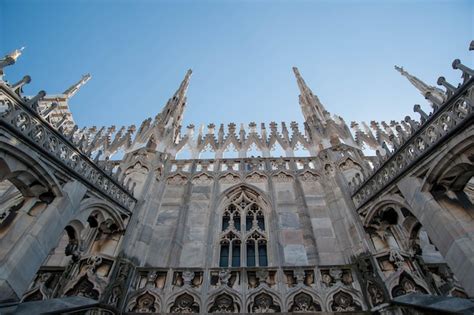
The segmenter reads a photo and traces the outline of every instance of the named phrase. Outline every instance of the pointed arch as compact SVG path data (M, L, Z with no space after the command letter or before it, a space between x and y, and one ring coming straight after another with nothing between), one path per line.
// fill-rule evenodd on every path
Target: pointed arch
M221 313L225 312L232 313L237 313L242 312L243 308L243 303L239 292L225 285L210 293L205 305L208 313ZM219 297L224 297L227 296L224 300L219 301ZM227 297L230 297L232 300L232 304L229 303L229 299Z
M267 178L267 177L263 172L257 171L253 171L245 177L245 179L247 182L256 183L266 182Z
M82 296L90 298L98 301L101 294L101 289L93 280L92 282L86 274L77 280L74 284L71 289L67 290L65 296Z
M168 313L199 313L201 308L201 302L199 296L194 292L188 289L186 289L175 293L168 298L167 308L166 309Z
M5 180L9 180L21 192L23 196L38 196L49 191L55 196L62 196L61 187L60 183L49 169L43 163L40 159L35 159L31 152L24 152L20 149L22 146L17 144L0 141L0 181Z
M85 225L85 223L91 214L97 213L101 221L104 221L110 218L117 224L119 230L124 230L126 225L129 214L121 211L116 207L115 207L108 202L100 199L91 197L83 200L80 207L79 214L76 219L80 221ZM100 224L101 222L97 222Z
M261 286L249 295L247 300L246 311L250 313L273 312L282 312L282 304L281 300L278 295L274 292L262 286Z
M269 215L269 203L264 195L259 193L256 188L241 184L232 187L223 192L220 199L218 213L220 216L221 220L218 224L219 228L218 233L219 237L218 254L219 266L223 268L232 267L240 267L241 265L252 266L268 266L268 249L267 245L269 237L266 220L267 222Z
M425 177L426 179L422 188L423 191L429 190L433 184L436 184L440 180L444 178L449 171L459 165L465 165L471 173L473 170L473 164L471 158L474 153L474 144L473 146L474 135L471 135L467 137L461 137L457 139L457 143L453 143L450 150L441 154L437 155L436 159Z
M157 313L161 311L162 300L160 296L156 293L150 290L141 290L136 292L130 297L126 307L127 311L141 313L141 312L148 313L156 312Z
M250 195L255 196L256 200L262 201L262 205L263 205L265 210L266 210L273 206L271 204L270 199L265 192L256 186L250 184L244 183L240 183L230 187L223 191L218 201L219 209L222 209L222 205L231 197L236 194L240 191L248 192Z
M299 287L288 295L285 302L286 310L289 312L313 312L322 311L322 307L323 305L321 297L317 293L312 290L309 290L304 287Z
M400 208L409 208L409 207L401 196L395 195L390 195L388 196L384 196L383 198L372 205L368 209L365 214L365 218L363 222L364 226L367 226L372 220L379 212L384 210L384 209L394 205Z
M431 292L426 286L422 280L415 276L405 271L400 272L399 276L391 279L387 286L390 294L392 298L414 292L417 292L427 294Z
M360 293L356 290L351 288L347 288L340 286L336 286L328 293L325 306L327 311L345 312L348 311L358 311L362 310L365 306L363 299Z

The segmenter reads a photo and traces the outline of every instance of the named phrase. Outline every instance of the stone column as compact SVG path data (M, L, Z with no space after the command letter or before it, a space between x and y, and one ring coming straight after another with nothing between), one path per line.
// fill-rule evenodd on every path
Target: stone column
M58 243L60 237L65 227L73 217L77 211L82 200L87 190L85 186L76 181L67 182L63 187L63 196L57 197L48 206L15 242L15 246L4 257L0 258L0 302L5 301L12 301L19 300L30 284L39 268L47 257L49 253ZM17 222L13 223L17 226L23 222Z
M461 283L470 297L474 296L474 226L470 223L470 227L462 223L460 218L456 216L451 212L440 205L430 192L421 191L422 183L422 179L411 177L406 177L397 184L405 199L410 206L412 211L427 232L432 241L441 253L453 272Z

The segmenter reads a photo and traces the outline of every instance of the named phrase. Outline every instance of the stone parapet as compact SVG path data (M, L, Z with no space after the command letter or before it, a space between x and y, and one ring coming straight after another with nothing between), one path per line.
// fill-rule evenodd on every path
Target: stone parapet
M98 165L82 152L78 148L72 141L55 129L35 112L36 104L33 100L23 100L11 91L9 87L0 82L0 124L16 135L20 140L25 142L32 146L53 160L61 167L66 169L77 178L79 178L90 186L104 195L109 199L128 210L132 209L136 201L132 194L124 185L120 184L111 171L102 169Z
M472 123L474 107L474 79L472 78L461 86L436 110L424 119L417 129L412 129L411 134L391 153L386 156L385 159L378 168L374 168L368 178L359 185L353 190L352 197L355 205L359 208L376 196L391 184L393 183L421 160L431 153L454 134L455 134L465 127Z

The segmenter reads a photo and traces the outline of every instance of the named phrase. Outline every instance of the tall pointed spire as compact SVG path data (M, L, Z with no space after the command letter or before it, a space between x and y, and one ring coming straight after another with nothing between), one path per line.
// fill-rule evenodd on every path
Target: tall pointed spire
M401 75L406 77L413 86L419 90L422 95L426 98L430 95L436 99L439 103L443 103L446 97L443 91L437 87L431 86L425 83L416 77L407 72L403 67L400 67L396 65L394 67Z
M176 130L181 124L186 103L187 99L186 94L189 84L190 79L192 72L190 68L186 74L184 78L176 92L174 93L173 97L169 99L166 105L158 116L157 115L157 120L166 128L172 128Z
M84 74L81 79L66 90L63 93L68 99L75 95L80 88L84 85L91 79L91 75L89 74Z
M299 72L298 68L293 67L293 71L295 75L300 92L299 101L304 117L307 122L313 121L322 123L326 121L328 114L324 107L317 96L313 94L311 90L307 85Z

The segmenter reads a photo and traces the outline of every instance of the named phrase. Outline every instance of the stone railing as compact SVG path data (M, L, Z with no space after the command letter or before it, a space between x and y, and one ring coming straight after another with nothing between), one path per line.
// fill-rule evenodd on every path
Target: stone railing
M179 268L175 269L161 268L137 268L137 271L131 283L131 291L138 291L147 288L160 292L178 290L179 288L190 287L198 291L205 290L211 291L223 286L227 286L240 291L245 288L246 291L257 289L259 286L264 285L269 288L275 288L279 286L283 286L289 289L294 287L301 286L323 291L327 290L334 286L341 286L351 288L357 288L356 284L357 278L350 265L344 266L336 266L318 267L312 266L290 267L241 267L204 269L200 268Z
M62 166L68 169L76 178L80 178L87 184L96 189L110 199L128 210L132 208L136 201L129 190L119 183L117 179L113 178L113 174L104 169L102 169L74 145L72 141L51 126L35 111L36 103L45 93L41 93L37 96L30 100L22 99L12 92L8 86L0 83L0 124L10 130L17 136L54 160Z
M322 171L327 163L333 163L337 164L347 158L357 161L359 160L356 154L356 149L350 146L344 144L340 144L337 152L332 152L334 153L331 161L329 161L326 155L327 149L322 151L317 155L309 157L292 157L268 158L258 157L246 158L212 159L201 159L195 160L191 159L181 160L170 160L170 165L169 174L180 173L186 174L189 173L205 172L212 173L228 173L229 171L245 173L259 172L268 173L273 173L281 171L285 171L289 172L310 170L319 172Z
M352 194L353 201L358 208L377 195L418 162L444 141L452 134L471 120L473 116L474 99L474 78L471 78L458 88L454 88L450 84L448 90L448 99L428 116L422 117L422 122L417 128L412 130L411 132L401 145L397 148L381 163L379 167L374 169L367 179L355 188Z

